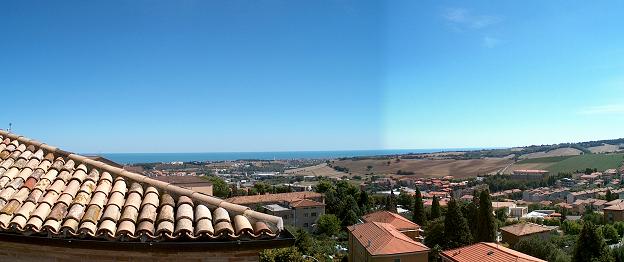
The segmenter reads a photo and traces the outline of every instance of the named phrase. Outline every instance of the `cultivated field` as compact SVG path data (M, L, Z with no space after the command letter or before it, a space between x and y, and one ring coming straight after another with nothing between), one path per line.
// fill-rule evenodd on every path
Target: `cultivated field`
M527 154L521 156L518 158L523 159L542 158L547 157L568 156L572 156L579 155L583 152L582 151L574 148L561 148L557 149L545 152L539 152Z
M287 170L284 172L286 175L305 176L315 176L336 177L340 177L345 175L345 173L337 171L330 167L325 163L317 165L308 167Z
M552 157L528 159L519 161L511 166L505 173L511 173L512 170L525 169L544 169L553 173L566 172L572 172L585 170L587 168L595 168L600 171L612 168L617 168L621 166L624 159L624 154L587 154L576 156L568 156Z
M616 152L620 150L620 149L619 145L616 145L604 144L601 146L591 147L587 148L593 153L607 153Z
M396 175L397 171L408 172L414 172L413 176L422 177L441 177L450 175L457 178L470 177L487 174L501 170L510 165L513 161L507 158L486 158L482 159L464 160L443 159L445 160L425 159L401 159L398 163L395 159L380 160L376 159L356 160L339 160L333 161L332 165L347 168L354 175L361 175L373 173L377 175Z

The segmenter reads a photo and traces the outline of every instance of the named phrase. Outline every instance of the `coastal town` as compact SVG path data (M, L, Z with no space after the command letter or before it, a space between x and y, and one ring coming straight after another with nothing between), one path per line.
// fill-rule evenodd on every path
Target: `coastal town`
M466 261L495 252L513 261L520 259L527 261L570 261L577 238L586 221L590 221L610 249L618 249L624 236L624 158L619 154L620 160L616 167L600 170L591 167L567 173L552 173L548 170L532 169L519 169L458 178L449 175L441 177L425 177L412 175L372 174L366 178L350 175L348 171L337 167L338 175L311 175L303 170L332 164L334 160L240 160L234 161L143 164L124 166L163 181L180 181L183 186L215 195L235 204L239 204L264 213L280 217L300 241L293 250L267 251L262 254L278 262L281 256L314 257L321 260L376 261L384 259L399 261ZM494 230L490 238L470 237L461 244L447 245L444 235L444 219L451 208L466 212L478 206L490 211ZM471 226L481 220L464 213L462 217L468 224L467 230L477 235L479 231ZM552 250L540 253L536 251L537 245L551 246ZM422 206L423 217L418 218L418 203ZM479 204L488 203L486 208Z

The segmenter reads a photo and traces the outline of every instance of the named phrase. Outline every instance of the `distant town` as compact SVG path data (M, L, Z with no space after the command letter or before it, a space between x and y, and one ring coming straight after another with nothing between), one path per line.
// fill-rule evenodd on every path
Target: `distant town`
M624 235L624 139L615 139L580 143L536 146L502 149L327 159L247 160L192 162L146 163L122 166L127 170L252 208L257 211L281 217L297 239L295 248L268 250L261 254L262 261L278 261L280 256L313 257L322 260L375 261L382 258L397 261L471 261L482 252L500 252L513 261L520 258L531 261L590 261L577 258L585 251L578 250L585 234L594 234L602 239L592 245L610 251L598 254L617 257ZM399 244L394 248L387 248L395 242Z

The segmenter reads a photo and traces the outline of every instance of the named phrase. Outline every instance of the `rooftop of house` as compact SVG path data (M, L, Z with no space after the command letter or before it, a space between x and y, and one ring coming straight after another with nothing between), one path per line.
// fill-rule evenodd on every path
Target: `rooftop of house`
M520 223L512 225L503 227L500 228L501 231L510 233L511 234L518 236L523 236L538 233L548 232L554 230L550 227L541 225L533 223Z
M417 224L398 214L383 210L385 211L379 211L367 214L362 217L364 222L377 222L386 223L390 224L400 231L407 230L415 230L421 227Z
M441 252L441 256L454 262L472 262L476 261L483 262L507 262L511 261L518 262L547 262L545 261L528 255L494 243L481 242L472 245Z
M153 177L154 179L165 182L175 185L185 187L195 187L212 186L211 182L199 176L187 175L185 176L157 176Z
M624 202L622 202L617 204L616 204L605 207L603 210L608 211L624 211Z
M250 196L239 196L226 199L228 202L241 205L244 205L260 203L286 202L292 202L303 199L321 198L324 196L320 193L312 192L306 191L302 192L280 193L274 194L254 195Z
M349 231L358 242L364 246L369 254L373 256L410 253L428 252L430 249L423 244L412 239L400 232L391 224L378 222L366 222L368 223L359 224L347 227Z
M111 242L201 242L212 241L227 242L274 239L284 232L282 218L255 211L249 208L144 176L117 167L20 136L0 130L0 233L24 236Z
M300 199L298 200L297 200L290 202L291 207L295 208L310 207L314 207L325 206L325 204L320 202L308 199Z

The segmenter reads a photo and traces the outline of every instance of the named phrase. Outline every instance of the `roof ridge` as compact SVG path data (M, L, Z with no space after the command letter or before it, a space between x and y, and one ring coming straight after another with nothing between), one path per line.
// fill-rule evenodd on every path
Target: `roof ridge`
M255 211L248 207L231 203L219 198L203 194L190 189L184 188L165 182L161 181L139 174L132 172L98 161L86 157L72 152L66 151L61 149L23 136L10 133L0 128L0 134L4 137L13 139L21 143L34 146L44 150L48 153L53 153L58 154L72 160L77 161L108 172L114 175L120 176L142 184L146 184L178 196L186 196L203 203L216 207L221 207L225 209L252 219L256 221L262 221L272 226L277 227L280 231L284 229L283 220L279 217Z

